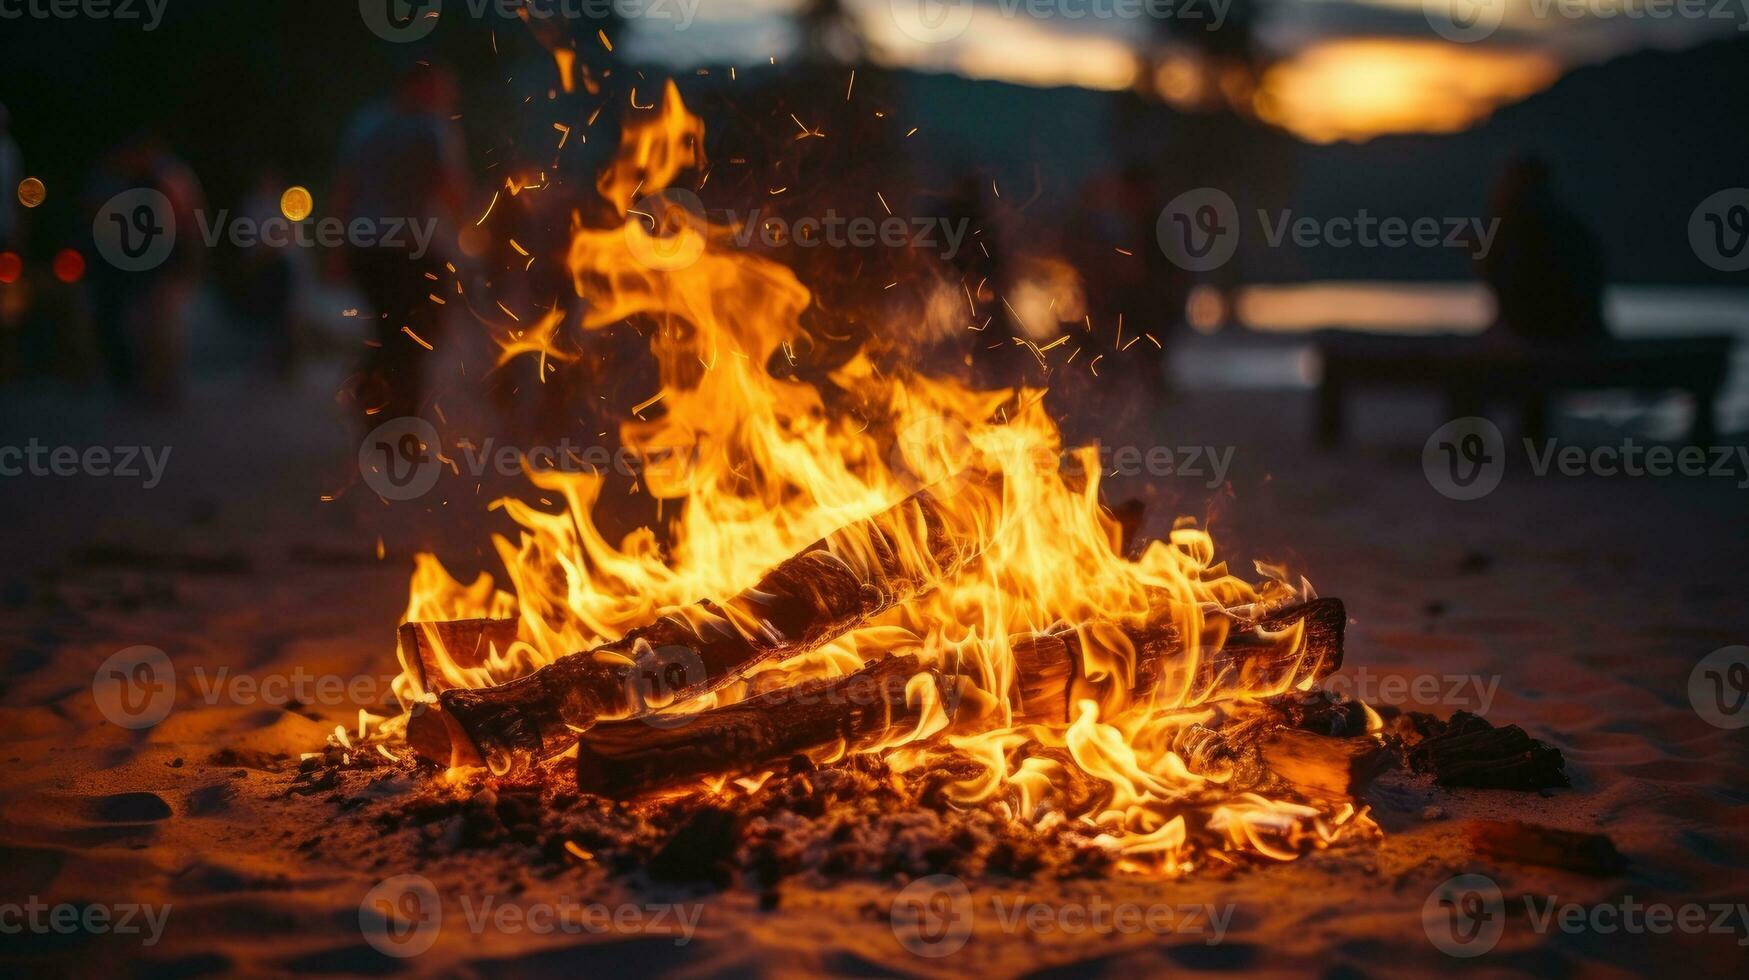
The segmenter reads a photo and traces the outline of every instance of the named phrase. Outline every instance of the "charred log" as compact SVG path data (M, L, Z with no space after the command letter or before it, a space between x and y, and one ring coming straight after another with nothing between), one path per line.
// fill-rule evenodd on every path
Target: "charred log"
M922 707L906 697L906 681L922 672L930 677L950 711L954 700L948 683L908 654L889 657L846 677L806 683L693 714L648 716L640 720L603 723L581 736L578 763L579 788L587 792L624 798L707 775L735 775L775 768L798 754L836 746L852 751L916 729ZM1248 694L1262 678L1275 685L1322 677L1341 663L1342 604L1324 600L1272 616L1257 628L1233 633L1223 651L1205 659L1196 675L1207 700L1224 700ZM1181 656L1175 627L1164 625L1126 630L1107 625L1026 637L1013 643L1021 682L1015 720L1045 723L1067 722L1072 692L1088 690L1080 681L1085 644L1123 638L1137 655L1123 683L1131 699L1143 699L1153 691L1169 661ZM1306 644L1263 640L1299 622L1306 623Z
M623 797L711 775L734 775L777 767L797 755L837 743L849 752L914 732L927 709L922 697L906 695L912 679L922 675L942 699L944 680L933 671L925 671L915 655L890 656L848 676L807 682L737 703L690 714L660 714L597 725L579 739L578 788L592 794Z
M1530 737L1516 724L1497 728L1475 714L1460 711L1448 722L1440 722L1424 714L1411 713L1398 719L1397 727L1406 744L1413 742L1406 759L1414 772L1432 774L1441 786L1522 790L1526 791L1570 785L1564 770L1564 758L1558 749Z
M986 498L978 487L920 491L879 515L843 528L778 565L755 585L720 605L704 601L592 650L567 656L529 675L493 688L445 690L434 701L416 706L409 720L408 740L423 757L444 764L484 764L497 772L518 771L565 749L600 719L643 715L716 690L765 660L786 658L812 649L929 589L965 565L981 539L979 529L994 525L979 509ZM958 493L949 508L947 493Z
M1229 700L1261 692L1279 692L1324 678L1341 667L1346 614L1340 599L1320 599L1276 613L1257 623L1234 623L1220 648L1185 666L1184 645L1176 626L1168 623L1137 627L1082 627L1035 635L1012 643L1019 677L1019 713L1032 720L1070 721L1074 701L1099 683L1083 676L1090 647L1128 647L1134 656L1110 658L1130 670L1125 687L1140 697L1166 683L1166 690L1184 692L1187 705ZM1290 643L1280 635L1297 624L1303 624L1304 642Z

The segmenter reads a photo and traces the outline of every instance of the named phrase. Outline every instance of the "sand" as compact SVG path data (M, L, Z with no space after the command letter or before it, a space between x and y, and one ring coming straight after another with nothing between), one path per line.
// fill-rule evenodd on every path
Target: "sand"
M461 854L420 844L446 828L374 832L349 819L345 794L294 792L298 756L357 718L351 704L281 705L212 691L221 667L228 678L387 677L413 549L437 544L449 558L477 554L499 519L468 497L425 508L318 499L347 485L352 445L332 406L332 376L284 390L236 377L199 385L185 414L151 418L46 392L8 392L2 443L173 445L164 485L147 491L112 480L8 479L4 586L0 903L0 928L19 922L27 904L103 906L118 920L135 903L164 918L156 937L112 928L15 932L0 941L9 975L439 974L454 975L1140 975L1159 971L1419 975L1461 966L1501 974L1740 974L1749 954L1749 923L1731 913L1728 932L1565 931L1537 920L1549 899L1585 907L1747 903L1749 734L1709 725L1689 703L1690 672L1712 650L1749 641L1740 577L1749 564L1748 499L1732 480L1509 476L1492 496L1466 504L1441 498L1421 475L1419 444L1439 421L1430 406L1384 404L1359 427L1365 448L1324 456L1308 449L1305 392L1189 393L1141 431L1156 444L1233 447L1230 489L1211 492L1194 476L1118 482L1117 497L1147 491L1154 533L1178 511L1206 516L1227 553L1286 561L1351 610L1347 679L1353 693L1438 715L1469 709L1553 743L1565 753L1574 787L1540 794L1442 790L1402 772L1385 776L1368 796L1385 838L1250 872L1159 882L1124 880L971 886L972 927L962 950L934 959L908 949L891 918L903 882L783 883L774 909L761 909L756 891L654 886L579 862L554 874L514 848ZM1598 878L1480 857L1464 842L1463 821L1484 816L1607 834L1632 863L1626 873ZM160 725L134 732L108 722L93 695L93 674L113 653L142 643L166 651L177 672L173 707ZM1442 883L1459 874L1485 874L1502 896L1498 943L1471 962L1450 957L1431 940L1423 910ZM382 880L407 873L430 880L443 908L428 951L408 958L379 953L360 905ZM529 924L565 901L618 908L628 932L543 932ZM1116 909L1128 906L1154 924L1126 931ZM407 793L404 776L375 782L371 794ZM472 922L489 900L498 925Z

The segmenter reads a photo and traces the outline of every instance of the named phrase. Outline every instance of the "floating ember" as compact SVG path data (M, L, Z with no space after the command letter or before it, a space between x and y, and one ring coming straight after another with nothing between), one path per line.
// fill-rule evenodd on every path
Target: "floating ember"
M977 814L1015 832L1073 838L1118 871L1179 875L1214 860L1287 859L1377 830L1354 797L1384 747L1378 715L1308 692L1341 663L1345 611L1281 569L1259 565L1255 583L1230 572L1206 531L1181 519L1166 538L1136 548L1102 504L1096 449L1066 449L1038 390L980 390L863 352L831 374L831 401L815 385L773 376L767 365L806 338L800 320L811 295L787 267L731 247L729 233L658 193L701 166L703 127L670 84L661 104L627 123L619 157L597 184L624 224L576 230L568 258L590 331L638 317L649 323L662 385L620 436L644 460L643 487L677 514L666 547L647 529L610 543L594 518L603 479L595 474L531 472L533 485L565 506L553 513L510 498L498 504L521 529L518 539L494 538L509 584L456 582L432 555L420 556L401 634L403 716L380 730L460 778L543 785L569 806L590 796L620 800L618 813L681 804L691 812L753 812L834 786L883 784L880 807ZM503 357L563 358L549 325L503 335Z

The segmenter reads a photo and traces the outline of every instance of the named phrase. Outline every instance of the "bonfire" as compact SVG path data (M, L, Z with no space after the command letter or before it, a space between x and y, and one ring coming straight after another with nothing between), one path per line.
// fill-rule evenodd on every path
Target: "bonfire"
M402 713L366 735L396 760L416 755L442 786L545 792L542 804L687 822L701 812L770 814L777 801L804 820L845 822L833 807L873 793L855 812L972 814L1006 840L1053 840L1116 872L1160 877L1281 859L1378 835L1359 790L1391 758L1386 721L1365 705L1324 695L1317 683L1341 666L1346 611L1283 568L1260 564L1251 580L1226 567L1206 529L1180 518L1163 540L1136 541L1102 503L1097 449L1066 447L1037 390L983 390L862 353L830 376L846 400L767 369L801 339L810 293L787 267L732 245L732 231L688 209L674 182L703 165L703 126L670 83L660 104L628 120L618 156L597 184L622 220L609 228L576 227L568 259L590 331L642 317L662 383L619 434L643 462L642 487L678 515L665 542L646 529L609 542L594 519L604 480L593 473L530 472L534 487L556 510L509 498L497 504L521 531L493 541L507 581L457 582L433 555L419 556L400 636ZM502 358L564 359L554 317L500 332ZM612 841L571 825L570 855L597 860Z

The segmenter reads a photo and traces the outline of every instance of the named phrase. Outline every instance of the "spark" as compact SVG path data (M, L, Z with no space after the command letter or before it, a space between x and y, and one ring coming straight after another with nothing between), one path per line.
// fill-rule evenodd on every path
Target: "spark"
M1097 363L1104 357L1103 353L1095 356L1089 365L1090 369L1095 377L1099 377L1097 370Z
M486 210L476 222L476 227L481 226L492 212L498 200L499 195L499 191L494 191L491 199Z
M850 73L849 80L845 99L847 102L851 99L851 94L854 88L856 74L855 69L852 69Z
M1113 248L1119 254L1128 257L1133 257L1134 252L1121 248Z
M889 216L893 215L893 211L881 192L877 190L876 193L877 198Z
M659 402L666 396L666 390L660 392L643 402L632 408L632 414L641 417L641 413L645 410Z
M604 48L610 53L614 50L611 42L604 29L598 29L597 35Z
M429 351L434 351L434 347L416 334L410 327L404 325L400 330L415 342Z

